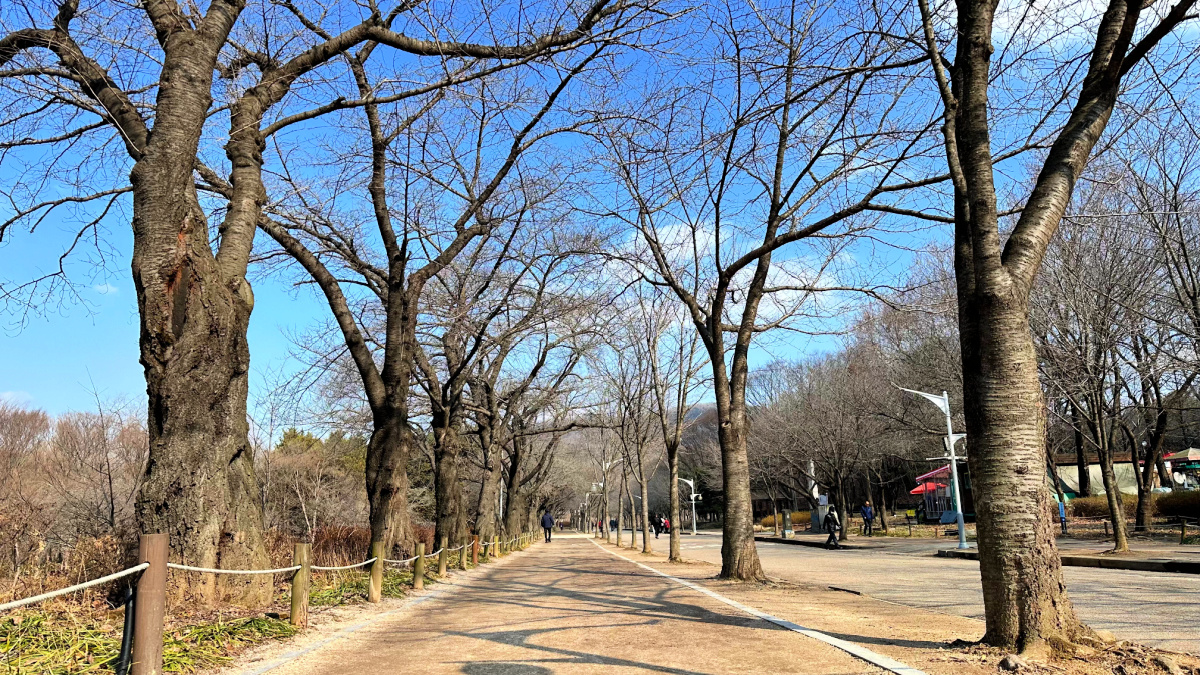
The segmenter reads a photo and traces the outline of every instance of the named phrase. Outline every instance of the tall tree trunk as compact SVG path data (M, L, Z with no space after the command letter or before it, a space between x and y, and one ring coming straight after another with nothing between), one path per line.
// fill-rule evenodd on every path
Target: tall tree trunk
M1092 493L1089 463L1087 459L1081 423L1074 405L1069 406L1071 414L1075 451L1076 452L1078 495L1082 497L1091 497Z
M1028 322L1027 302L981 293L962 298L964 282L960 276L960 320L967 432L970 440L969 467L975 499L980 564L987 628L986 643L1026 651L1043 651L1046 638L1057 635L1070 640L1080 628L1062 580L1061 565L1053 534L1044 455L1045 415L1035 352Z
M639 479L640 505L640 514L643 539L642 553L652 553L652 547L648 535L651 528L649 520L648 501L648 477L645 472L643 458L643 451L640 447L638 450L638 460L640 480Z
M838 541L847 541L849 537L848 532L850 528L849 511L848 512L846 493L843 479L839 472L836 488L836 507L839 519L842 525L838 535Z
M886 488L882 480L883 474L881 470L880 474L878 506L877 513L880 523L881 530L886 534L889 532L888 525L887 511L888 510Z
M489 541L497 532L497 505L499 494L499 488L502 477L502 467L499 456L500 448L495 448L492 455L488 460L482 482L476 511L477 515L475 526L476 532L483 541Z
M521 467L525 456L525 441L520 438L513 438L513 452L510 458L509 468L505 476L505 511L503 520L504 530L503 534L507 537L513 537L520 533L522 525L525 519L529 501L527 491L522 488L520 478ZM589 528L592 521L591 505L585 515Z
M411 553L415 547L411 532L407 495L409 487L407 467L414 441L405 415L395 411L380 411L375 414L373 430L368 444L365 473L369 510L369 522L372 542L383 542L385 552L399 546L404 553Z
M681 501L678 487L679 481L678 452L679 448L677 443L670 443L667 448L667 454L669 473L670 530L669 537L669 561L674 562L682 561L680 549L680 529L682 524L681 515Z
M1110 521L1113 527L1113 552L1128 552L1127 524L1124 513L1123 500L1115 474L1111 449L1102 446L1098 454L1100 459L1102 480L1110 515Z
M459 436L454 424L450 422L434 429L434 490L436 514L435 519L435 542L441 542L444 538L451 543L459 541L464 533L460 529L460 525L464 520L461 485L459 475L461 444Z
M189 33L176 35L166 49L154 127L132 172L134 245L131 265L140 315L140 359L147 383L149 459L135 508L141 532L169 534L174 559L190 564L216 568L263 567L268 562L263 539L261 510L248 439L247 404L249 353L246 332L254 301L240 257L218 258L212 251L207 220L197 198L193 176L200 135L211 103L210 91L215 60L224 36ZM269 599L270 580L259 576L193 575L179 581L204 602L224 598L252 606Z
M627 473L623 475L624 490L629 506L629 520L631 533L630 544L631 549L636 548L636 532L638 528L635 512L635 504L629 482Z
M747 423L743 388L740 393L733 390L726 375L723 354L710 354L715 386L718 422L718 438L721 450L724 506L721 579L760 580L765 579L754 541L752 499L747 448Z

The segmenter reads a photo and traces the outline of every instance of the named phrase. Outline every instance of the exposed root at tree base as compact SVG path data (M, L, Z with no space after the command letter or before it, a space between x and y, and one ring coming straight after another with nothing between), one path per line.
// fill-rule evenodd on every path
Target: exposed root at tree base
M1095 640L1093 644L1073 643L1051 638L1044 659L1026 653L1020 656L1020 667L1015 671L1020 675L1177 675L1181 673L1188 675L1200 675L1200 659L1190 655L1161 651L1125 641L1110 643ZM957 652L947 657L950 661L973 662L996 664L998 671L1003 672L998 664L1008 655L1009 651L982 644L958 640L950 645Z

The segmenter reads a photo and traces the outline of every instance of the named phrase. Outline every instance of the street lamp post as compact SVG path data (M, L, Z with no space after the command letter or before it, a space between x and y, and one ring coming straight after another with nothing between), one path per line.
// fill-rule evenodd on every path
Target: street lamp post
M948 459L950 463L952 492L957 523L958 535L958 549L967 549L964 518L961 503L957 464L959 458L956 454L955 446L958 441L966 437L966 434L954 434L952 427L952 416L947 392L943 391L940 396L919 391L898 387L903 391L922 396L937 406L945 416L947 428L947 435L945 441L947 457L930 459Z
M697 536L696 521L696 501L702 498L700 494L696 492L694 482L690 480L681 477L677 480L687 483L691 494L689 496L691 502L692 516L692 535Z

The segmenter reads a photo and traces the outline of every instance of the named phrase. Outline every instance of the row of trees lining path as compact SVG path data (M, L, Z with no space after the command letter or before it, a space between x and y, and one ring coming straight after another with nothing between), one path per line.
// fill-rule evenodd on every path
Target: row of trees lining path
M687 13L719 54L679 84L648 77L630 87L639 105L622 113L559 105L571 86L648 25L674 18L665 4L602 0L573 12L550 10L526 28L489 42L461 41L423 23L416 2L310 15L288 0L253 18L240 0L214 0L204 10L167 0L144 0L137 10L65 0L48 12L25 0L4 21L31 21L0 36L0 78L49 99L5 124L12 129L54 114L88 118L54 137L26 137L12 146L52 145L105 128L130 175L115 187L35 204L1 227L67 203L132 201L133 259L148 400L149 464L136 506L141 531L169 533L178 558L206 567L265 567L262 516L248 439L248 324L254 301L247 275L259 229L308 275L324 296L367 400L372 423L365 470L372 539L390 547L408 537L407 468L415 444L409 406L417 382L432 406L437 538L458 541L467 529L458 477L465 392L480 403L496 392L496 351L482 348L483 332L499 316L478 303L513 285L491 262L518 249L526 214L553 192L520 172L521 157L560 133L599 139L604 187L589 194L591 215L634 233L608 257L674 303L695 334L676 337L665 364L656 329L637 357L654 368L631 376L653 393L670 468L672 521L680 523L677 457L688 395L702 351L715 393L725 509L722 578L763 580L754 543L747 450L749 353L756 335L789 325L819 298L881 293L880 282L846 275L846 253L892 218L953 227L965 409L976 500L988 643L1029 652L1086 633L1067 597L1047 509L1044 405L1029 317L1031 288L1080 177L1116 110L1120 95L1163 96L1130 74L1195 13L1193 0L1165 8L1140 0L1110 0L1094 23L1063 30L1072 38L1088 31L1086 67L1062 56L1036 114L991 101L996 81L1041 55L1020 30L1004 25L1005 48L996 56L997 3L984 0L815 9L794 1L762 11L717 3ZM360 112L370 140L368 197L381 250L364 253L350 231L307 201L300 171L264 166L264 153L285 131L346 109ZM434 116L476 105L477 143L446 162L462 179L452 186L432 165L415 178L455 195L454 214L430 252L421 215L388 186L395 154L420 168ZM497 424L479 431L485 458L499 433L520 449L527 430L554 415L543 398L489 411ZM514 68L538 69L544 87L501 111L458 93L477 82L482 91ZM1041 167L1028 195L1002 209L995 167L1015 157ZM258 603L269 590L261 580L198 577L195 594ZM478 319L423 334L422 301L430 295ZM359 98L322 97L317 77L338 63L348 69ZM544 474L556 437L531 466L512 461L510 485ZM534 375L556 348L590 336L546 329ZM556 267L535 253L522 272L551 287ZM487 468L480 505L500 486L498 459ZM214 143L224 148L227 170L206 163L203 150ZM1188 62L1165 53L1153 66L1157 78ZM46 278L5 292L5 299L33 298ZM380 106L410 99L420 103L397 120ZM579 311L536 302L527 305L530 314ZM507 343L538 331L517 319ZM346 289L349 284L369 290L370 312ZM520 519L530 506L513 503L505 518ZM422 39L396 29L398 23L430 33ZM573 424L554 418L547 428L561 434ZM504 151L481 160L499 135ZM937 115L924 114L933 95L941 102ZM568 358L559 384L579 365ZM805 244L806 258L787 253Z
M283 5L316 40L286 57L241 46L235 36L247 4L238 0L215 0L204 11L169 0L146 0L140 7L153 31L154 44L122 43L113 63L144 66L136 86L122 83L87 52L72 30L80 0L64 0L48 26L29 26L0 37L0 67L11 67L3 76L44 80L92 102L87 110L115 130L133 164L127 184L115 190L133 194L133 274L139 304L141 357L147 381L150 453L148 475L137 501L141 531L169 534L176 556L204 567L255 568L267 565L248 436L247 409L249 354L246 332L254 301L246 275L256 230L264 223L263 151L271 136L290 125L329 111L373 103L372 95L356 101L338 99L264 126L267 113L282 102L296 80L342 57L360 63L381 46L418 57L471 60L461 71L419 88L425 91L477 76L484 70L515 65L547 52L589 40L604 21L629 11L624 4L600 0L584 10L573 25L555 27L542 36L518 44L476 44L417 38L390 29L393 23L416 5L402 2L383 10L372 3L362 20L341 31L327 30L290 2ZM367 477L373 535L391 542L407 483L404 472L409 447L406 409L413 340L411 297L437 268L436 264L409 272L402 243L393 237L385 283L396 295L389 307L387 336L392 347L381 370L362 364L377 424L370 443ZM243 602L262 602L269 590L266 581L222 575L215 583L202 576L193 590L201 597L236 596ZM229 173L225 177L203 163L197 153L213 114L227 115ZM214 76L235 80L253 66L257 73L250 84L220 110L213 110ZM200 192L223 200L214 242ZM43 51L53 56L48 63L36 55L15 66L17 55ZM144 63L142 52L158 54L161 62ZM137 37L138 25L124 27ZM29 17L40 14L29 2Z

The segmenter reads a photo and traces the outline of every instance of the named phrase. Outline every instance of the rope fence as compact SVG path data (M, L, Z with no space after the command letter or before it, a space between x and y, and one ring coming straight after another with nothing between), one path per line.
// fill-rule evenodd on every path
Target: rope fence
M368 602L380 602L385 564L413 565L413 589L423 589L426 559L439 557L439 574L446 574L448 554L460 550L459 567L465 571L468 547L473 564L478 565L480 550L491 559L517 548L523 548L535 541L533 534L525 533L507 540L495 537L484 543L476 535L454 548L441 547L433 553L424 554L424 543L417 543L414 557L401 560L386 559L382 542L371 543L372 557L362 562L339 566L316 566L311 564L311 543L296 543L292 566L270 569L220 569L168 562L169 542L166 534L142 534L139 543L139 564L121 571L68 587L1 604L0 612L10 611L133 576L132 590L127 590L125 622L116 675L153 675L162 672L163 637L166 609L167 570L192 573L239 575L262 575L291 574L291 604L290 623L301 628L307 627L309 579L312 572L343 571L369 567L370 578L367 595Z
M242 575L261 575L294 572L302 568L300 565L282 568L263 570L223 569L208 568L198 567L174 563L167 563L167 568L181 571L203 573Z
M317 571L337 571L353 569L370 565L380 558L377 556L362 562L343 566L330 566L326 567L320 566L311 566L310 569Z
M8 611L22 607L35 604L100 585L142 572L149 567L149 563L142 563L131 568L72 586L23 599L10 602L0 605L0 612Z

